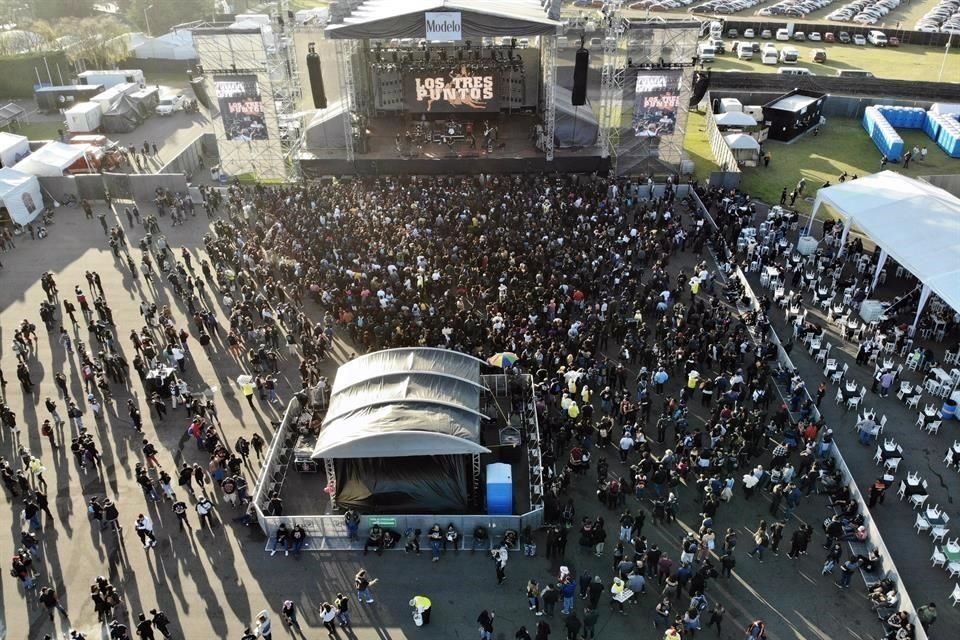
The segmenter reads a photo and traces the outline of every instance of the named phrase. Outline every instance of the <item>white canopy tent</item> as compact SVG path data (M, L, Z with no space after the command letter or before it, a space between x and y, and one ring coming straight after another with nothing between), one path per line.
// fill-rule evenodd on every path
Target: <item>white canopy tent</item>
M87 150L87 145L71 145L55 141L51 141L19 162L14 168L18 171L36 176L49 177L63 176L67 170L79 160L83 159Z
M757 126L757 122L754 117L747 113L736 111L730 111L714 115L715 123L720 126L745 127Z
M914 275L922 284L920 302L913 325L914 330L931 292L935 293L954 310L960 309L960 199L939 188L891 171L884 171L818 191L807 232L812 228L813 221L822 204L826 204L844 223L840 246L845 246L851 226L856 226L882 250L872 283L875 288L888 255Z
M33 221L41 212L43 208L43 201L39 181L36 177L5 167L0 170L0 207L5 208L13 221L18 224L25 225Z

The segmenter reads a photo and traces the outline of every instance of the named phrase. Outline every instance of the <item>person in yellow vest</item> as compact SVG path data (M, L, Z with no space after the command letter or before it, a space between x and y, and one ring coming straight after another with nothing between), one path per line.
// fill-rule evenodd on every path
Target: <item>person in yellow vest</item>
M568 417L575 421L579 418L580 413L580 409L575 401L571 401L571 402L567 410Z
M419 614L422 620L422 626L425 626L429 624L432 604L431 600L425 596L417 595L409 601L409 605L414 608L415 618L416 620L416 614Z
M565 412L568 411L569 407L573 400L567 393L563 393L560 403L561 410Z
M253 398L255 386L252 380L242 384L241 387L242 392L248 403L251 408L253 408Z
M700 289L701 283L699 277L693 277L690 281L691 292L694 297L698 295Z
M588 386L584 386L581 392L581 398L584 404L589 404L593 393Z

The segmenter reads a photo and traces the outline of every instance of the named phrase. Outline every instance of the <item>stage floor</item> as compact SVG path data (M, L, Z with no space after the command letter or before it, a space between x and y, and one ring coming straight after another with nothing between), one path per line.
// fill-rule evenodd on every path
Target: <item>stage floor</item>
M329 175L353 174L368 175L395 173L410 174L414 173L437 174L504 173L533 172L555 170L577 172L602 170L607 161L600 157L600 147L556 149L554 163L546 163L544 153L535 146L534 129L538 121L535 115L526 113L503 114L488 121L499 128L497 138L488 152L483 139L483 119L474 119L475 145L467 138L448 142L407 143L405 133L413 131L414 121L401 116L373 118L367 126L369 133L366 151L356 151L354 163L347 162L345 151L341 149L306 149L301 155L301 168L306 176L313 178ZM396 141L400 135L399 149Z

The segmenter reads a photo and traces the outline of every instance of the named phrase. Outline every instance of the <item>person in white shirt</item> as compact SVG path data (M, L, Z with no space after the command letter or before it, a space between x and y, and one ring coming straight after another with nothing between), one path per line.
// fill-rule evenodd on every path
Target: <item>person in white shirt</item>
M153 532L153 525L151 519L143 514L139 514L135 526L135 530L145 549L156 546L157 541Z

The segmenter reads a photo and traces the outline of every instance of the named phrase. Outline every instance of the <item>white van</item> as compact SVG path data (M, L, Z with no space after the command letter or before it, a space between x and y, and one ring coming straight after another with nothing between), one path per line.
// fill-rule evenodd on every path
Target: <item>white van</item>
M703 43L698 46L698 53L701 63L707 63L715 61L716 51L714 47L705 43Z
M799 57L799 51L794 47L784 47L780 52L780 61L784 64L797 64Z
M769 44L763 48L760 55L761 63L765 65L774 65L778 64L779 58L779 53L775 46Z
M777 73L781 75L808 76L812 76L816 75L807 68L803 67L791 67L787 68L781 68L777 70Z
M723 24L718 21L712 21L709 26L709 33L711 38L719 38L722 36L723 28Z
M737 58L743 60L750 60L753 56L753 52L752 43L745 41L740 41L737 46Z
M778 41L790 41L790 32L787 28L782 28L778 29L775 35L775 39Z
M888 42L886 35L881 31L877 30L873 30L868 33L867 39L869 43L877 47L886 47Z

